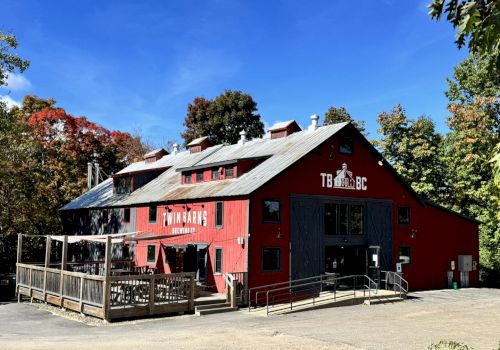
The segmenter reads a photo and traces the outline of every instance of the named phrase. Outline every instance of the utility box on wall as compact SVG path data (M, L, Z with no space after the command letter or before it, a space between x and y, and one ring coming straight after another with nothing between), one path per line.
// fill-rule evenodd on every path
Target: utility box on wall
M458 270L461 272L467 272L472 271L472 256L470 255L459 255L458 258Z

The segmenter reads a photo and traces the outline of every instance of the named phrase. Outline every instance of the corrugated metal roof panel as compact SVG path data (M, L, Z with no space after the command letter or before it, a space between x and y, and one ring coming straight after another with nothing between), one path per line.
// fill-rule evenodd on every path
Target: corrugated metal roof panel
M126 197L115 198L112 194L112 186L110 186L111 194L107 206L121 206L155 202L216 197L246 195L253 192L328 139L349 123L341 123L322 127L314 131L301 131L279 139L257 139L241 144L225 146L219 145L208 148L202 152L191 154L187 152L166 156L154 163L170 164L170 168L146 185ZM270 157L250 171L237 178L218 181L213 181L196 184L181 184L181 173L177 169L190 167L230 160L266 156ZM69 203L78 202L89 206L93 206L90 200L82 201L80 199L95 189ZM74 205L68 206L62 209L76 209ZM139 166L144 167L144 163Z
M295 120L288 120L290 121L285 121L276 123L268 129L270 131L277 130L285 128L291 124L295 122Z
M113 195L113 179L107 179L90 190L72 201L61 208L60 210L68 210L85 208L100 207L108 206L112 205L118 200L122 199L129 195L127 194Z

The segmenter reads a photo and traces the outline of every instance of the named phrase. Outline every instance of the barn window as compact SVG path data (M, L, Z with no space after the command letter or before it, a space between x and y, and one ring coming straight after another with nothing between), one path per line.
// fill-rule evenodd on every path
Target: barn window
M214 272L219 274L222 273L222 248L215 248L215 270Z
M115 194L119 194L130 193L132 192L132 177L128 176L126 177L117 177L113 179L113 189Z
M155 205L150 205L149 208L149 223L156 223L157 219L157 206Z
M147 263L155 263L156 261L156 246L154 245L148 245L147 248Z
M220 201L217 201L216 203L215 218L215 226L218 227L222 227L223 225L223 216L224 212L223 207L224 202Z
M398 224L403 225L409 225L411 222L410 212L410 208L408 207L398 207Z
M340 137L339 146L339 152L343 154L351 154L353 151L353 141L351 137L349 136L345 136L341 138Z
M124 208L123 215L123 222L128 223L130 222L130 208Z
M281 218L281 216L280 201L274 200L264 200L263 203L263 221L266 222L280 222Z
M109 214L107 209L103 209L102 214L102 220L103 224L108 224L109 220Z
M185 183L189 183L187 184L191 183L191 175L190 173L186 173L185 176Z
M214 181L215 180L219 179L219 174L220 176L218 169L219 168L212 168L211 173L211 177Z
M359 235L363 234L363 205L327 203L324 206L324 233L327 235Z
M411 247L405 246L401 246L403 247L399 247L398 260L398 262L403 264L407 265L411 264Z
M262 252L262 267L263 271L280 271L281 267L280 261L281 249L279 248L264 248Z
M197 184L198 182L202 182L204 181L204 177L202 169L201 171L197 171L196 174L196 180Z
M234 177L234 170L233 166L230 166L225 168L225 176L226 178L230 178Z

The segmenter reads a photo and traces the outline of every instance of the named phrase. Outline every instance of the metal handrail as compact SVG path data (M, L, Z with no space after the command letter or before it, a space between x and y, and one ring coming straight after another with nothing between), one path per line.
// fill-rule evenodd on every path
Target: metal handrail
M269 288L266 290L256 292L256 306L258 306L258 293L265 293L266 297L266 312L269 316L269 299L270 293L274 293L282 291L288 291L279 295L288 294L290 302L290 310L293 310L293 303L297 294L293 289L309 287L300 291L303 294L308 291L314 290L320 293L323 291L323 284L333 284L334 290L334 295L333 299L336 300L337 286L340 281L351 279L353 280L353 294L355 295L357 287L363 287L363 294L366 298L366 291L368 288L368 297L371 301L372 293L377 294L378 290L377 284L367 275L353 275L337 277L330 275L320 275L307 278L282 282L264 286L255 287L249 290L249 301L251 296L250 293L258 289ZM269 289L270 287L283 285L287 283L287 286ZM316 279L316 281L301 283L297 284L297 282L304 282L312 279ZM363 283L359 284L358 278L363 278ZM275 297L272 297L272 302L274 306ZM316 289L310 286L319 285ZM249 302L249 310L251 310L251 302ZM313 302L313 306L315 302L315 297L313 296Z
M403 278L400 274L393 271L380 271L384 273L385 273L385 287L388 291L388 284L389 276L392 276L392 279L394 287L394 292L397 293L396 288L397 286L399 293L400 297L407 294L409 290L409 284L407 280Z
M248 294L249 310L250 312L251 304L251 293L256 291L256 290L269 288L273 287L284 286L289 285L289 287L293 287L290 285L297 282L302 282L320 278L321 279L324 277L330 278L333 276L329 275L318 275L320 276L315 276L281 282L259 286L248 289ZM256 306L258 303L258 294L266 291L260 291L256 293L255 302Z

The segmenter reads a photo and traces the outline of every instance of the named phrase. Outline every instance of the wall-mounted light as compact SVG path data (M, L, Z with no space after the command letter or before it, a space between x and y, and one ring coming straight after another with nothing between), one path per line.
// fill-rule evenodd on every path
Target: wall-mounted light
M412 229L409 234L410 236L410 238L415 238L417 233L417 230L416 229Z
M377 162L379 166L383 166L383 160L380 160Z

